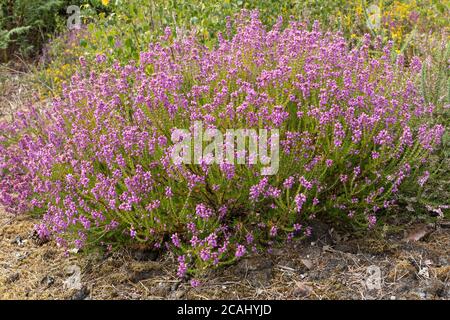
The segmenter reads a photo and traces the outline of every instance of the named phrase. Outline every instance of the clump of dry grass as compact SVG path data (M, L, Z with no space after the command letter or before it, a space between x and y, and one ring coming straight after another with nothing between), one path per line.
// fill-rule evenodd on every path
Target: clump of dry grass
M449 285L450 269L448 258L450 254L450 228L437 229L425 240L409 243L403 242L400 237L387 240L383 238L378 246L376 240L356 239L344 242L353 247L351 253L334 249L334 243L322 244L302 241L294 242L291 246L275 249L272 253L247 258L232 266L211 271L203 276L200 287L192 288L188 281L180 281L176 275L176 264L172 256L166 255L154 260L136 259L136 254L128 248L111 254L93 253L67 256L52 241L42 244L33 240L33 226L37 221L27 216L9 216L2 212L0 216L0 299L71 299L76 298L103 299L376 299L404 298L419 299L424 295L428 298L437 299L444 297ZM381 289L372 290L366 286L368 266L378 266L381 271ZM70 276L69 269L77 265L81 271L82 289L70 289L64 284ZM419 271L428 267L426 276ZM387 249L372 251L373 247Z

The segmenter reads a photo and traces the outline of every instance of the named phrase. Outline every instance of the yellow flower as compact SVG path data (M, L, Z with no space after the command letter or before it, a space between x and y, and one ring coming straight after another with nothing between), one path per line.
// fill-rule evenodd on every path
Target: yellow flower
M359 16L363 13L363 9L361 4L359 4L355 9L357 17L358 16Z
M102 4L105 6L107 6L109 4L109 0L101 0Z

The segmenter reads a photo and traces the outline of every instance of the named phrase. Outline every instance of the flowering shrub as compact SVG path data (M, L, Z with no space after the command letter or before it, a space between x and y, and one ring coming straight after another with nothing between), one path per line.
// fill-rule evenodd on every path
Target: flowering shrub
M44 216L36 229L41 237L53 237L65 248L115 244L136 241L175 252L178 256L180 276L208 266L232 261L251 251L257 251L278 240L287 240L309 234L308 221L323 217L365 228L373 227L380 212L391 205L403 181L423 177L420 168L442 136L444 129L441 125L427 126L426 119L433 111L433 105L425 104L414 84L415 77L421 72L421 61L415 57L407 68L401 56L391 63L391 44L383 48L379 39L372 41L367 34L361 47L350 49L339 33L322 33L316 23L309 32L307 25L292 21L283 31L281 19L270 31L266 31L256 12L243 12L236 22L236 36L226 38L220 34L218 46L210 50L192 37L173 39L169 28L160 41L150 45L148 51L140 52L140 60L123 66L116 62L110 70L98 72L88 69L84 58L80 58L82 73L74 75L48 110L18 114L14 123L1 123L0 150L0 201L13 213L33 211ZM261 175L262 164L211 163L203 156L199 165L172 162L174 129L193 128L194 121L202 121L205 127L222 131L230 128L279 129L279 169L276 175ZM378 58L368 53L371 48L381 49ZM99 54L95 60L100 66L107 58Z

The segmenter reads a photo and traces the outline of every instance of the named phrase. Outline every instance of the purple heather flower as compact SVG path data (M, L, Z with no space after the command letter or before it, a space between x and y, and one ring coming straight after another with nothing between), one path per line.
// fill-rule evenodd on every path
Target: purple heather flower
M368 216L369 228L373 228L375 225L377 221L377 220L376 216L372 215L370 215Z
M242 257L246 252L246 248L242 245L238 244L240 245L237 245L235 256L238 258Z
M302 176L301 176L299 180L299 181L302 186L308 190L310 190L313 186L313 184L307 180Z
M297 212L300 212L304 203L306 202L306 196L302 193L300 193L296 195L294 201L296 205L296 208Z
M168 186L165 188L165 195L167 198L171 198L173 195L172 189Z
M273 237L277 236L278 230L279 229L275 226L272 226L270 230L270 236Z
M85 68L87 64L86 60L84 56L80 56L79 58L79 62L81 66L81 67Z
M212 209L208 208L206 205L202 204L198 204L196 207L196 213L200 218L207 219L211 217L214 213Z
M210 259L211 258L211 254L209 249L205 248L200 251L200 258L204 261L206 261Z
M419 178L418 182L421 187L423 187L425 183L426 183L430 176L430 175L429 171L425 171L423 175Z
M294 233L292 232L291 232L287 234L287 238L286 240L288 243L292 241L294 237Z
M180 278L184 277L187 271L187 265L185 260L185 256L183 255L178 257L178 262L179 264L177 274Z
M294 182L294 177L292 176L288 177L290 178L285 179L284 184L283 182L283 187L286 189L291 189L295 181Z
M247 244L252 244L254 240L254 238L252 234L250 233L249 232L246 236L246 240Z
M217 234L215 233L211 233L206 239L209 246L213 248L216 248L217 246Z
M97 54L96 57L96 62L102 64L100 63L104 63L106 60L106 55L102 54Z
M410 65L412 70L417 73L421 71L422 67L422 63L420 59L416 56L414 56L411 60Z
M172 242L175 247L180 248L181 246L180 240L177 233L174 233L171 237Z
M198 287L202 284L201 283L199 280L193 279L190 281L190 285L194 288Z
M312 228L310 227L306 227L305 234L308 238L309 237L312 235Z

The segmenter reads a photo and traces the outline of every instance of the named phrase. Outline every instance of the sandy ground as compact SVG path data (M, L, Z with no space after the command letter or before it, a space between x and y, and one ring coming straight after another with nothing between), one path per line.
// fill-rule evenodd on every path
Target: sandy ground
M32 231L36 221L29 217L14 217L0 213L0 299L7 299L312 299L450 299L450 229L447 220L428 228L432 233L418 241L405 242L403 232L387 232L384 236L377 234L364 239L353 239L348 235L339 234L324 224L315 225L316 233L308 240L298 241L263 255L248 257L231 266L210 271L202 278L200 287L192 288L188 282L177 279L175 258L167 254L159 257L142 249L138 250L127 249L107 255L96 253L84 254L80 253L65 257L54 242L41 243ZM407 228L421 228L424 224L414 223Z

